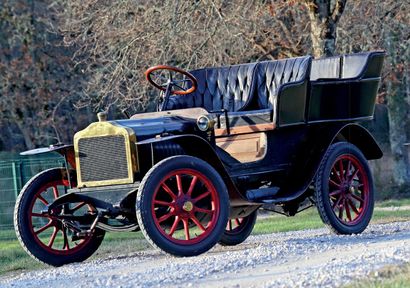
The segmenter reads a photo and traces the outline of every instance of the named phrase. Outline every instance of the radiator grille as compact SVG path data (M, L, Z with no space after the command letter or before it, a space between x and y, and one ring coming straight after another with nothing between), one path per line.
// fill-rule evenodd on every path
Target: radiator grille
M113 136L109 136L86 138L81 138L78 142L79 158L81 178L82 182L111 180L129 178L128 169L125 140L123 135L114 135Z

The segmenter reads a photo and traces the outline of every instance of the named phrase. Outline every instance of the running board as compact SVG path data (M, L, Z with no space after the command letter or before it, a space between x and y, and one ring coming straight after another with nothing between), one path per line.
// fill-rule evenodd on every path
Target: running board
M280 188L278 187L267 187L269 188L264 188L248 190L246 192L246 196L248 200L253 201L259 201L264 199L268 199L273 197L279 192Z

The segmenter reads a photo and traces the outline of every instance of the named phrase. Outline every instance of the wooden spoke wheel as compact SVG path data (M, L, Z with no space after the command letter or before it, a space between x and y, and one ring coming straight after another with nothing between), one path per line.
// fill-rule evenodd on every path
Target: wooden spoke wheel
M66 204L53 209L52 213L47 213L47 207L56 199L63 194L68 186L68 181L63 177L65 170L58 168L54 168L43 172L37 175L28 182L22 190L16 202L14 220L15 231L20 242L25 250L35 259L50 265L59 266L70 263L83 261L90 256L97 250L103 239L104 232L98 229L86 236L78 237L74 227L84 225L89 227L95 213L95 208L83 202ZM86 223L80 223L70 220L64 220L58 217L62 212L64 215L79 216L88 215L90 220Z
M374 192L372 176L366 159L358 148L350 143L342 142L332 145L323 159L318 172L315 185L315 192L319 213L324 223L330 226L333 231L340 234L350 234L362 232L367 226L372 216L374 204Z
M179 256L191 256L200 254L212 248L218 241L225 228L229 209L228 197L225 185L218 173L208 164L200 159L188 156L175 156L166 159L155 165L145 176L138 191L137 202L137 217L142 231L152 245L161 249L168 253Z
M225 231L221 238L219 242L221 245L228 246L238 245L239 244L246 240L251 233L254 227L257 217L257 210L249 215L241 218L229 219L226 225Z

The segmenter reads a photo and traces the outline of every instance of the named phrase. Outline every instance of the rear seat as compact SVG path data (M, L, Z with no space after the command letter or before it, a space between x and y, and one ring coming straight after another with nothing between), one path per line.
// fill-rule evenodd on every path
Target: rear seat
M350 79L359 77L363 72L370 56L374 54L374 52L363 52L361 53L350 54L339 56L335 56L326 58L316 59L312 60L312 66L310 76L310 81L325 80Z

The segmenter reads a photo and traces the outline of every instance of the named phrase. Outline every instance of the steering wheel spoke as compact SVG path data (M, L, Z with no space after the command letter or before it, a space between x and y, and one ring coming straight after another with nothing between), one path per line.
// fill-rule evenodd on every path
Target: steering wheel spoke
M145 72L146 78L153 86L162 91L166 91L169 85L171 85L171 88L175 87L179 89L170 89L170 94L183 95L189 94L195 91L197 87L197 81L195 77L190 73L181 69L175 67L163 65L159 65L150 68ZM185 88L178 83L190 83L192 84L187 86L190 88ZM168 78L164 76L164 72L168 72ZM181 73L182 79L178 79L178 77ZM159 79L162 82L167 81L164 83L158 83ZM155 77L155 81L153 80Z
M173 82L173 86L174 86L182 90L183 91L187 91L187 89L180 86L174 83Z

